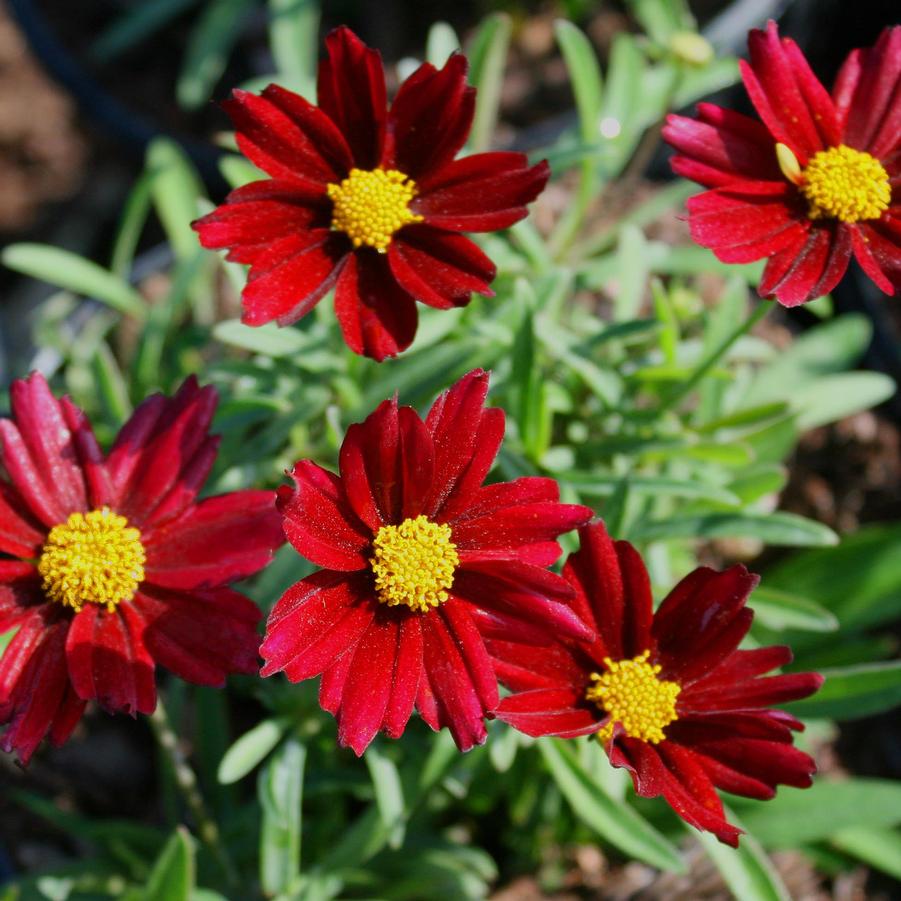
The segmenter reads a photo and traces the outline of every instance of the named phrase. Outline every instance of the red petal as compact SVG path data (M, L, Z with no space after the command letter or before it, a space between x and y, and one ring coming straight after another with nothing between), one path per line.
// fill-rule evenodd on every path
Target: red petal
M790 146L803 168L813 155L825 146L815 123L815 117L819 115L824 123L832 123L825 130L830 133L836 129L834 110L828 95L807 67L795 70L796 58L801 55L800 51L789 53L787 48L792 42L788 39L780 40L776 23L770 20L766 31L752 30L749 35L750 64L744 61L740 62L742 77L748 94L758 113L769 129L775 140Z
M496 268L492 262L473 242L461 235L439 230L425 224L407 226L397 233L388 250L388 259L395 278L407 292L427 305L442 309L467 305L473 292L488 296L494 296L490 286L496 274Z
M803 698L815 693L823 683L823 677L814 673L794 673L700 688L688 685L680 694L678 704L679 711L688 714L709 711L724 712L729 711L752 710Z
M144 538L147 559L145 569L148 583L173 588L217 587L250 576L270 563L273 551L283 543L284 537L273 492L248 490L216 496L203 500L177 519L151 531Z
M440 616L433 613L422 617L422 627L424 642L425 676L435 701L438 725L448 727L459 749L466 751L486 740L487 734L484 723L484 716L491 711L484 708L460 650Z
M31 615L35 606L44 605L46 601L41 585L41 580L34 566L30 562L4 560L0 559L0 635Z
M69 684L65 653L65 643L68 624L65 620L53 620L40 611L35 611L31 618L23 623L0 659L0 723L8 724L0 745L7 752L15 749L22 764L27 764L34 751L53 726L57 715L65 715L69 712L64 706Z
M28 559L36 558L44 542L46 531L33 516L23 500L13 486L0 479L0 552Z
M394 139L393 165L415 179L428 175L451 161L463 146L469 134L475 107L475 89L466 85L467 61L462 54L455 53L447 61L443 68L439 70L429 63L422 64L399 88L389 114L389 127Z
M113 489L118 498L116 510L140 528L155 518L151 515L159 505L165 502L170 491L178 489L185 469L192 465L195 455L207 440L209 428L217 402L216 390L210 386L200 388L195 377L191 376L184 382L175 396L171 398L157 395L140 405L122 429L113 446L107 464Z
M142 619L128 603L112 613L97 605L88 603L72 620L66 643L66 651L70 677L76 693L84 700L96 700L108 713L150 714L157 704L154 674L154 660L144 645Z
M319 107L328 115L344 136L351 150L355 166L365 169L374 169L382 161L387 101L385 83L380 54L367 46L347 27L342 26L329 33L325 39L327 54L320 62L317 89Z
M291 475L295 483L294 489L284 486L278 490L278 509L282 515L285 535L299 553L315 564L332 570L353 571L368 567L367 549L371 541L371 533L354 513L348 502L340 478L309 461L299 461L292 469Z
M721 741L713 741L697 746L693 750L723 765L734 773L749 777L768 787L770 797L775 793L775 787L780 784L803 788L810 786L816 769L815 763L810 756L791 745L783 742L752 739L724 737ZM734 786L726 789L739 794L748 794L748 791L736 791L740 786ZM720 778L727 774L721 770Z
M670 160L675 172L709 187L720 187L742 180L779 182L783 180L776 157L773 138L765 127L757 121L741 114L709 104L700 104L698 108L698 120L670 114L662 133L665 140L680 153Z
M77 449L59 402L54 398L44 377L39 373L34 373L27 379L14 381L10 389L12 420L0 420L0 440L2 444L2 461L13 485L38 519L50 527L64 521L70 513L87 509L87 495Z
M422 627L420 617L414 615L403 617L400 622L397 653L394 668L391 691L382 726L383 730L392 738L399 738L404 731L413 710L420 686L423 681L423 646Z
M366 251L358 251L350 256L338 280L335 295L335 310L345 341L353 351L379 361L395 355L408 347L415 336L418 318L415 301L398 283L391 271L384 255Z
M882 291L890 295L901 289L901 210L894 209L889 212L895 215L885 215L882 220L875 222L860 223L847 229L851 234L854 253L856 258L865 272Z
M239 89L233 90L231 98L222 104L234 124L239 148L255 165L275 178L323 184L341 181L350 167L349 150L333 123L320 111L298 96L271 85L261 96Z
M689 199L686 204L692 237L698 244L713 250L719 260L730 263L747 263L769 256L788 246L797 246L798 239L810 230L810 221L799 205L797 189L786 183L759 182L737 185L705 192Z
M435 451L433 487L424 512L431 517L440 513L445 518L463 509L472 502L472 494L481 484L491 467L502 442L504 429L504 415L502 411L484 410L484 403L487 395L489 375L478 368L464 376L435 400L426 418L426 425L432 436Z
M452 231L487 232L506 228L528 215L526 204L532 202L544 188L550 176L550 168L545 160L530 168L525 154L510 152L493 152L472 155L448 164L417 184L419 193L410 205L412 211L425 217L427 224Z
M851 234L849 229L841 223L831 220L828 224L813 228L809 231L807 240L800 250L795 246L785 249L769 261L758 289L761 296L774 295L783 306L793 307L817 298L831 291L845 273L851 253Z
M652 630L657 647L656 660L662 665L664 677L687 681L719 664L725 656L733 651L750 626L752 615L741 614L749 595L760 579L743 566L736 565L723 572L716 572L707 568L698 568L682 580L670 593L655 614Z
M747 679L766 673L790 663L792 659L791 650L786 646L771 646L737 651L727 657L713 670L701 680L694 683L697 689L709 682L714 684Z
M569 738L592 734L598 731L603 720L597 708L584 702L584 695L567 688L540 688L505 697L496 711L496 717L531 737L540 737L550 735Z
M898 147L901 137L901 25L883 29L877 42L872 48L854 51L843 68L835 87L836 101L845 117L845 144L869 152L879 160L888 156Z
M568 605L558 600L569 597L569 587L559 576L542 568L512 561L484 561L468 564L458 570L454 578L453 593L479 607L545 624L550 636L591 641L595 635Z
M227 675L234 673L252 674L257 672L259 639L255 628L261 614L255 604L243 595L225 587L187 593L162 589L144 584L136 595L132 603L145 622L144 643L155 661L186 681L202 685L223 686Z
M71 735L83 715L87 703L80 699L75 692L70 683L67 687L54 719L47 737L54 746L58 747L65 743Z
M497 680L482 637L469 614L469 605L452 598L448 603L442 605L438 612L448 629L449 633L454 639L464 661L470 678L484 710L492 711L497 707L499 700Z
M340 272L340 266L347 256L347 240L326 229L320 228L295 234L276 242L255 260L242 295L243 312L242 321L246 324L256 326L275 320L282 326L292 324L307 314L334 285Z
M385 715L392 688L392 676L398 651L399 623L395 617L378 617L373 620L352 651L353 658L345 679L339 707L337 711L339 745L351 747L358 756L362 755L378 731Z
M229 249L227 260L252 265L265 253L274 241L319 227L326 227L330 220L330 210L327 196L321 186L304 187L287 181L268 180L255 182L231 192L224 203L205 216L191 223L203 246L209 249Z
M265 636L260 652L265 662L260 674L265 677L283 670L291 681L298 681L318 675L334 664L337 659L354 647L373 619L377 603L372 595L370 574L350 575L328 571L318 571L288 589L274 607L268 619Z

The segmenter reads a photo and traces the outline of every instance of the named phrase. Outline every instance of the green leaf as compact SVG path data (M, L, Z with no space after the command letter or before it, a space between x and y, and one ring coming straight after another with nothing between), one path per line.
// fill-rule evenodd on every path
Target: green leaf
M405 829L405 802L399 774L395 764L378 750L374 745L370 745L364 756L372 781L376 802L381 818L389 833L388 843L391 848L397 849L403 845Z
M111 272L124 279L128 278L132 268L135 252L142 232L147 220L151 206L151 177L145 170L134 184L124 204L111 256L110 267Z
M893 708L901 703L901 661L862 664L838 668L820 670L826 680L821 689L812 697L787 705L789 710L800 717L851 720L873 715Z
M191 894L195 887L194 845L190 835L184 827L178 827L165 846L154 864L147 881L143 894L144 901L190 901Z
M554 22L554 31L565 61L576 102L582 140L589 144L597 141L603 89L601 72L594 49L589 39L577 26L567 20L559 19Z
M200 0L155 0L155 2L141 4L131 7L115 18L111 24L105 28L90 46L88 53L91 60L102 65L112 61L123 53L156 33L184 11L197 4Z
M269 30L270 46L278 73L295 89L311 101L315 99L315 80L318 60L319 4L314 0L268 0L270 20Z
M891 620L901 615L901 524L865 526L844 538L839 546L828 550L808 551L794 556L768 570L766 575L767 585L812 598L835 614L845 630L859 629Z
M490 147L497 120L504 71L512 27L510 17L503 13L495 13L485 18L476 33L469 48L470 82L478 90L476 106L470 137L470 143L473 151L484 151Z
M290 327L279 327L274 322L258 327L247 326L238 319L231 319L219 323L213 327L213 337L222 343L275 358L297 354L309 347L309 338L297 329Z
M830 632L839 629L839 623L834 614L807 598L772 588L767 585L755 589L750 603L755 613L755 622L777 631L792 629L815 632Z
M637 141L640 131L636 118L642 106L641 93L646 71L645 60L634 37L626 31L618 31L615 36L610 51L606 89L604 94L601 112L601 123L611 126L610 136L604 139L604 171L607 178L619 174L627 161Z
M151 191L155 208L168 238L172 245L176 256L180 259L191 257L196 253L198 241L189 223L198 216L198 199L203 193L202 184L192 164L178 145L166 138L157 138L147 147L146 166L152 180Z
M191 110L196 109L209 101L214 88L224 72L230 54L241 33L245 15L254 4L256 0L207 0L202 13L191 32L176 86L176 95L179 103L185 108Z
M800 428L809 429L840 420L845 417L877 406L894 395L897 386L889 376L874 372L852 372L818 377L815 382L800 386L791 394L790 402L793 409L797 411L797 421Z
M648 271L646 260L646 244L644 236L640 229L635 226L627 225L621 229L617 253L619 269L619 286L614 301L614 321L619 322L633 321L637 318L642 300L646 290Z
M300 874L302 798L304 767L307 749L293 736L287 739L268 761L258 777L258 796L262 810L262 819L260 835L260 878L263 890L269 896L286 890Z
M628 0L627 5L646 33L657 43L665 45L669 37L674 31L691 28L693 24L691 16L682 0Z
M635 475L617 476L610 474L595 474L572 471L563 475L559 480L561 484L570 485L578 490L583 496L611 496L624 480L630 491L642 495L661 497L676 497L703 500L737 506L739 499L731 490L697 481L691 481L666 477Z
M748 833L741 837L739 847L735 849L721 843L710 832L699 832L688 827L719 871L735 898L745 901L791 901L791 897L774 866L754 836ZM727 819L739 828L743 828L741 821L726 807Z
M647 541L682 538L689 539L730 538L738 537L757 538L770 545L801 546L834 545L839 539L832 530L817 522L789 513L762 514L750 512L732 513L716 513L688 516L679 516L664 520L639 523L634 527L632 535L634 540Z
M635 857L655 867L676 872L685 872L686 867L677 849L630 807L610 797L581 766L566 744L562 740L546 738L538 741L537 745L554 780L576 815L608 842L630 856Z
M832 845L871 866L901 881L901 834L896 830L873 828L866 826L858 826L846 829L832 836L830 840Z
M239 781L260 763L278 743L285 733L288 724L284 719L272 718L262 721L234 742L223 757L218 768L217 776L220 783L229 784Z
M776 797L766 802L744 802L740 804L740 811L745 827L767 847L792 848L830 838L850 827L864 826L873 827L894 826L901 822L901 782L866 778L853 778L839 781L816 780L810 788L801 790L781 787Z
M426 61L438 68L442 68L450 56L461 49L460 41L453 27L444 21L438 21L433 24L429 30L426 45Z
M34 243L18 243L7 246L0 255L0 259L8 268L64 289L93 298L120 312L132 315L139 319L144 319L146 308L143 298L123 279L81 256L60 248Z

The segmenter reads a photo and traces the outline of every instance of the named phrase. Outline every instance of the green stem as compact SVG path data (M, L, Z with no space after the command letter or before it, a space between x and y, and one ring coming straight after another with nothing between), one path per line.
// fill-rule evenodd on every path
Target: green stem
M178 737L170 721L162 700L158 699L156 708L149 718L153 732L162 753L171 765L176 784L182 795L192 815L199 838L208 848L221 867L229 883L233 884L237 883L237 873L231 859L222 842L218 826L208 809L199 789L197 778L179 745Z
M686 396L691 393L698 384L729 350L737 340L750 331L766 314L770 308L770 304L762 301L754 310L745 322L736 327L720 344L716 346L687 380L678 386L666 397L662 401L658 408L658 414L676 407Z

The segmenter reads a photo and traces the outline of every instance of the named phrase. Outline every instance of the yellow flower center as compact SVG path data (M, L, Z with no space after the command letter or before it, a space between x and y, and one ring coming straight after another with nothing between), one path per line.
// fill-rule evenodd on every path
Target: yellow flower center
M651 665L647 662L650 652L646 651L637 657L614 662L609 658L603 658L607 671L602 674L592 673L591 677L594 683L586 690L586 698L594 702L610 715L610 720L596 735L599 741L606 742L612 738L615 723L620 723L628 736L654 744L664 740L664 727L677 719L676 700L681 690L677 683L659 679L660 665Z
M380 528L373 542L374 556L370 559L379 601L390 606L405 604L413 611L425 612L447 600L447 590L452 586L455 571L459 563L456 547L451 540L451 529L448 525L433 523L422 515L402 521L399 526L389 525Z
M130 600L145 576L143 567L146 557L139 530L129 526L127 519L105 507L85 513L77 512L71 514L66 521L53 527L47 537L36 568L42 577L44 592L52 600L80 612L84 603L104 604L111 613L120 602Z
M776 152L781 170L788 180L797 185L809 204L808 217L812 219L835 218L846 223L879 218L889 207L891 200L891 187L888 174L882 164L870 154L842 145L817 152L802 171L791 149L782 144L776 144Z
M375 248L380 254L386 252L394 233L406 224L422 221L423 217L410 211L408 205L417 192L416 184L403 173L393 169L360 170L354 167L344 181L327 185L327 192L334 205L331 225L332 229L345 232L356 248L365 245Z

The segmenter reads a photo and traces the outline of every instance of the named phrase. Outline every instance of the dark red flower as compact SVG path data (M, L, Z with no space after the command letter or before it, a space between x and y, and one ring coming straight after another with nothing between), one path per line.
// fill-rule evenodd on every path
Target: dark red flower
M792 746L792 731L804 728L794 716L767 706L809 696L823 683L820 675L808 673L760 677L792 660L787 646L737 650L754 617L745 600L759 580L740 565L721 572L699 567L677 585L654 614L649 579L642 560L631 543L611 540L602 522L580 529L581 549L569 557L562 573L575 591L574 610L599 635L594 642L562 642L550 648L529 647L515 640L492 638L487 643L500 681L515 692L501 701L496 717L530 735L574 737L595 734L602 741L612 764L630 770L637 793L647 798L662 795L683 820L735 847L741 831L727 822L715 788L758 799L772 798L777 784L809 787L815 767L810 757Z
M692 238L727 263L743 263L768 258L759 289L760 296L773 296L786 307L801 304L830 292L844 275L852 254L880 290L892 295L901 282L901 25L886 29L872 48L852 51L839 73L831 97L813 73L794 41L779 37L775 22L770 21L766 32L755 30L749 34L750 62L740 62L746 90L762 122L710 104L699 104L697 120L670 115L663 136L680 153L671 160L674 171L711 189L687 202Z
M589 508L558 503L558 486L549 478L521 478L512 482L482 485L503 439L505 416L500 409L483 409L489 375L477 369L436 399L424 423L413 409L386 400L363 423L349 427L340 452L340 476L307 461L298 462L291 473L296 486L280 488L278 500L288 541L305 557L323 568L289 589L271 612L262 649L264 677L282 670L293 683L321 674L320 706L337 716L339 741L361 755L380 728L394 739L402 734L415 706L432 729L448 726L462 751L486 740L483 718L498 705L497 682L483 642L486 636L504 634L525 642L547 643L550 633L590 638L590 633L566 603L573 592L561 577L545 569L561 554L557 536L589 520Z
M530 168L524 154L511 152L482 153L454 160L468 137L474 112L475 90L466 84L467 61L455 53L440 71L426 62L402 84L389 111L380 55L343 26L326 37L328 54L318 69L318 107L274 84L258 95L236 90L225 106L235 125L239 147L250 160L272 177L234 190L223 205L193 224L205 248L229 248L228 259L251 265L243 297L245 324L260 325L273 320L285 326L307 314L330 289L335 288L335 310L348 346L379 361L408 347L416 333L416 299L439 310L466 305L473 291L490 297L495 268L489 257L459 232L488 232L506 228L527 215L526 205L541 192L550 174L546 161Z
M154 669L158 663L194 684L222 685L227 674L256 672L258 607L227 585L261 570L283 539L272 491L242 491L196 500L217 454L218 438L207 433L216 403L216 392L188 378L175 397L152 396L138 407L105 457L85 416L68 398L55 399L42 375L36 374L11 386L12 419L0 421L0 632L18 628L0 661L0 723L8 725L1 746L26 762L45 735L57 746L67 739L91 699L110 712L151 713L156 703Z

